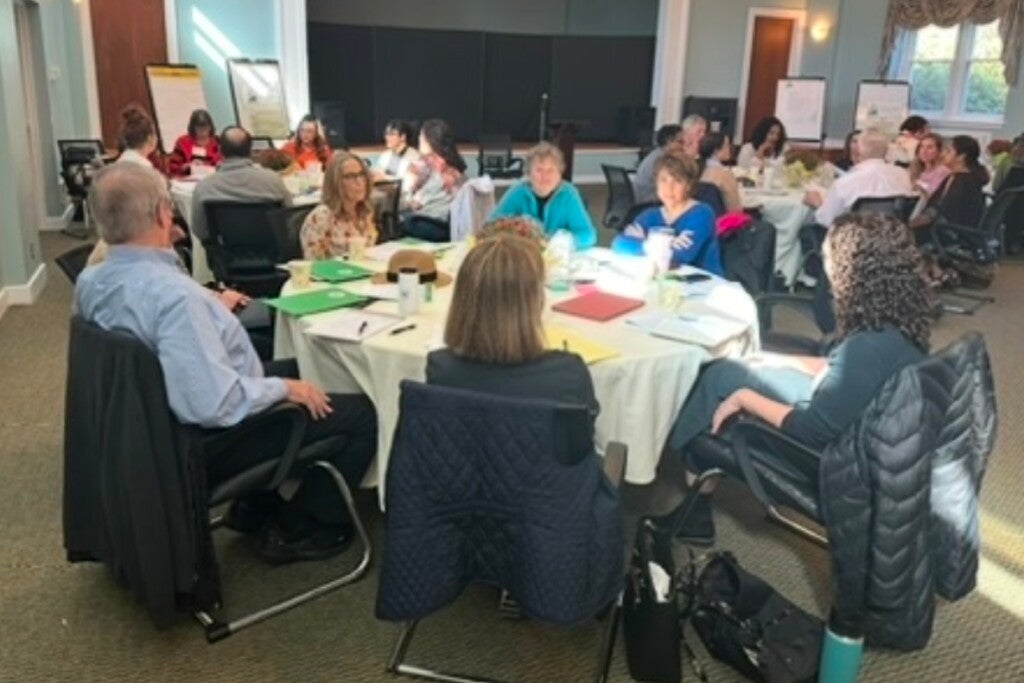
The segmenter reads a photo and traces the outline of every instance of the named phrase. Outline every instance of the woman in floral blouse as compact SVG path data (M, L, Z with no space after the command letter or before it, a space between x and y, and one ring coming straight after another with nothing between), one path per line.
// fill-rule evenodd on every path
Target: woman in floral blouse
M359 158L346 152L336 152L328 163L324 178L322 202L305 218L300 235L304 257L308 259L321 259L347 255L351 238L358 236L365 238L367 247L376 243L377 232L371 199L371 182L367 167Z

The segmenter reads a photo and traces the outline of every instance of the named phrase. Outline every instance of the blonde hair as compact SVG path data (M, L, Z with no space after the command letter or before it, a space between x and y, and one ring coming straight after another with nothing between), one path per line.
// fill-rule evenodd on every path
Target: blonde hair
M359 219L364 217L373 218L373 207L371 199L372 183L366 164L359 157L347 152L339 151L332 156L328 163L325 171L322 192L322 203L326 205L334 216L341 219ZM356 216L348 216L344 214L343 164L350 159L358 163L365 185L365 197L356 203Z
M549 142L540 142L526 152L525 161L525 167L528 174L534 163L548 159L553 160L560 170L564 172L565 166L564 156L558 147Z
M501 364L519 364L539 358L546 349L541 319L544 303L544 265L539 244L524 238L509 234L495 236L481 241L467 254L457 277L444 335L445 344L457 355L473 361Z

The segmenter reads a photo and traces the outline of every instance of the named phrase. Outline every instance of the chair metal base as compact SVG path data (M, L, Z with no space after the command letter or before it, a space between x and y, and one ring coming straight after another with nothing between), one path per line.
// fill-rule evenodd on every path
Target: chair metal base
M386 668L388 672L396 675L435 681L442 683L500 683L497 679L476 677L476 676L442 672L403 662L419 621L405 622L399 635ZM621 611L622 595L620 594L609 610L598 656L598 666L593 679L597 683L607 683Z
M972 315L981 308L990 303L994 303L996 299L992 296L972 294L959 290L948 292L940 294L940 301L943 312L965 315ZM969 303L959 304L954 300L962 300Z
M197 611L193 614L205 629L207 641L213 643L220 641L237 632L359 580L367 571L371 562L372 550L369 538L364 525L356 510L351 492L342 476L330 462L318 460L311 466L323 468L332 478L339 492L342 496L363 547L360 559L356 566L340 576L305 591L290 596L264 608L256 610L228 622L223 621L206 611ZM221 517L211 520L211 526L220 526Z
M769 519L822 547L827 548L828 544L827 538L822 534L797 520L796 516L784 514L779 507L772 505L768 505L764 508Z

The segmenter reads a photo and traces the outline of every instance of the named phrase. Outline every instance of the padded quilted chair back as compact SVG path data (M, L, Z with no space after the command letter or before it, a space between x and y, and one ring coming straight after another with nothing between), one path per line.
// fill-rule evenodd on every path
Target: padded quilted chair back
M377 603L377 617L393 621L420 619L454 601L469 582L483 582L505 588L527 615L558 623L573 623L593 616L614 600L622 587L623 538L617 492L601 471L599 459L593 452L592 433L586 408L535 400L513 399L404 381L402 385L399 422L386 479L387 528Z
M891 379L861 417L824 453L821 472L821 509L828 531L836 581L836 611L841 621L862 623L868 643L901 649L923 648L930 637L935 608L935 592L954 600L974 588L979 544L977 502L982 476L995 439L995 402L990 365L982 336L971 333Z

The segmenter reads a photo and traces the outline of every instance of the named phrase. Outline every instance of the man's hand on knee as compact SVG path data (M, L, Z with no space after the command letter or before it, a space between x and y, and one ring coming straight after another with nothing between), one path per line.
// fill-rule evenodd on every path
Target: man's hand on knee
M320 420L333 412L329 397L320 389L314 385L304 380L284 379L288 391L287 400L303 406L309 411L314 420Z

